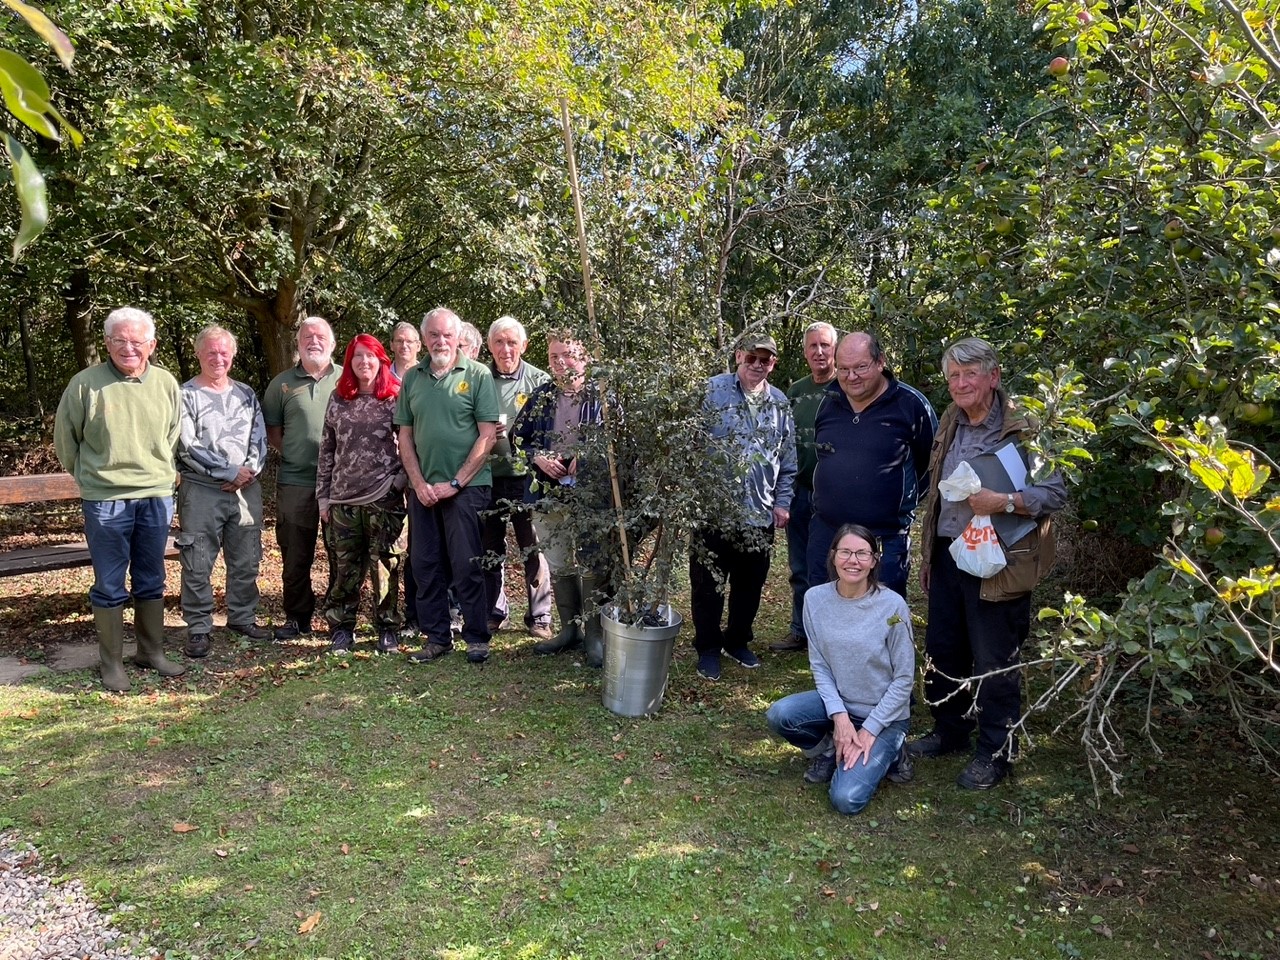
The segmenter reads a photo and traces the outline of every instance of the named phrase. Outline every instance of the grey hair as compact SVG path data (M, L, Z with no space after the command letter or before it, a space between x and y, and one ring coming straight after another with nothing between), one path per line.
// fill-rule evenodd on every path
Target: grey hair
M964 366L977 364L983 373L990 373L1000 365L999 357L992 345L981 338L972 337L958 340L945 349L941 359L941 365L944 376L948 374L948 365L953 363Z
M194 338L194 348L198 355L205 343L213 339L225 339L230 345L233 353L237 352L238 346L237 339L232 332L217 324L209 324L200 330Z
M297 333L301 333L302 330L309 326L322 326L325 330L331 343L336 343L334 332L330 324L325 318L318 316L308 316L299 323L297 329Z
M830 335L832 339L833 344L839 340L839 331L831 324L825 321L815 321L807 326L804 331L802 338L802 343L806 341L810 333L821 331Z
M111 337L114 331L120 324L133 323L142 325L145 331L145 339L149 341L155 339L155 325L153 317L147 312L137 308L129 307L122 307L111 311L104 320L103 328L105 337Z
M398 333L405 331L411 332L420 342L421 338L420 332L410 323L401 320L394 325L391 335L393 340Z
M459 316L453 311L446 307L441 306L434 308L424 315L420 328L420 337L425 340L427 326L432 320L438 317L446 317L451 319L455 336L461 337L462 322Z
M522 343L527 343L528 335L522 323L512 316L505 315L492 322L488 332L488 340L492 341L494 337L508 330L514 330Z
M468 322L462 322L459 326L459 343L466 346L478 355L479 351L484 344L484 340L478 328Z

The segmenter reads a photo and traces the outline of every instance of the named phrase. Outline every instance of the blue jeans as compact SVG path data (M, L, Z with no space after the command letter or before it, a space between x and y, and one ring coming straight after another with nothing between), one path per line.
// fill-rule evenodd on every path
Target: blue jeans
M833 807L842 814L853 815L862 811L870 801L883 778L895 764L909 729L909 720L903 719L888 724L877 738L866 761L856 761L850 769L843 769L843 764L838 764L830 785L829 794ZM767 711L766 720L771 730L795 746L809 752L835 729L821 697L816 690L788 696L772 704ZM850 716L855 726L860 729L865 718Z
M879 537L882 553L878 574L879 582L905 599L907 598L907 584L910 574L910 542L907 534ZM818 586L831 580L827 567L827 557L837 528L814 512L810 525L808 557L809 573L809 586Z
M167 539L174 511L173 497L154 497L128 500L82 501L85 529L95 580L89 592L90 603L95 607L110 608L123 606L131 596L125 585L126 573L131 577L132 595L135 601L163 599L165 592L164 558Z
M803 595L810 586L808 570L809 531L812 513L811 503L813 491L798 484L795 489L786 531L792 598L790 636L804 637L803 612Z

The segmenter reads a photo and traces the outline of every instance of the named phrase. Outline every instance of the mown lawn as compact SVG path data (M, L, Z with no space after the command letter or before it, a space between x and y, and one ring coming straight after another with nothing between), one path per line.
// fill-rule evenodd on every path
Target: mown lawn
M960 758L921 763L913 785L886 784L864 816L850 820L832 813L822 790L802 784L800 755L766 735L762 714L769 702L808 683L804 658L771 656L751 674L726 663L725 680L713 685L697 678L687 635L682 638L665 707L654 719L618 719L600 707L599 675L572 656L535 658L525 635L504 632L490 663L477 669L458 655L418 668L399 657L330 657L320 641L287 647L224 646L182 680L157 685L152 674L135 674L135 694L107 696L88 673L56 675L0 690L0 827L15 826L63 876L80 877L105 909L134 905L116 921L169 956L314 958L827 957L1097 958L1280 957L1280 864L1274 826L1275 783L1250 764L1219 718L1205 713L1162 717L1163 760L1141 750L1129 766L1125 795L1095 806L1090 779L1067 736L1042 735L1013 782L985 795L955 789ZM765 598L761 636L777 636L784 622L785 573L780 563ZM24 607L23 583L0 583L0 606L11 613ZM68 612L57 635L90 637L88 621Z

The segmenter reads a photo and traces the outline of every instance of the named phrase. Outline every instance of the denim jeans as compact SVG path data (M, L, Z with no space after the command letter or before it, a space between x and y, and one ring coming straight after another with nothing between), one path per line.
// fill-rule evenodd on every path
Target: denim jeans
M839 763L830 785L829 794L833 807L842 814L852 815L861 812L870 801L883 778L895 764L909 728L909 720L903 719L888 724L877 737L866 762L857 761L847 770ZM816 690L789 695L772 704L767 711L766 720L771 730L795 746L807 751L817 746L835 727L827 714L825 704ZM850 716L855 726L860 730L865 718Z
M134 601L162 600L165 593L164 554L174 509L173 497L154 497L128 500L82 501L86 535L95 581L89 592L90 603L95 607L110 608L122 606L131 596L125 586L126 572L130 577Z
M792 599L791 616L789 634L796 637L804 637L803 614L803 597L810 585L808 553L809 547L809 531L812 514L812 490L797 484L795 489L786 530Z
M878 582L907 599L907 584L910 574L910 542L908 534L879 537L882 554L878 572ZM808 558L810 587L824 584L832 578L828 575L827 558L837 528L814 512L810 525Z

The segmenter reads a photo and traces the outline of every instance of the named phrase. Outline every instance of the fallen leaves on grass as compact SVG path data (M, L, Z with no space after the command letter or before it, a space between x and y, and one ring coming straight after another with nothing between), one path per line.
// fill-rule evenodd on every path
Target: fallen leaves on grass
M298 934L303 935L311 933L321 921L322 913L318 911L306 917L298 927Z
M175 822L172 828L172 832L180 834L185 834L190 832L197 831L200 827L184 822Z

